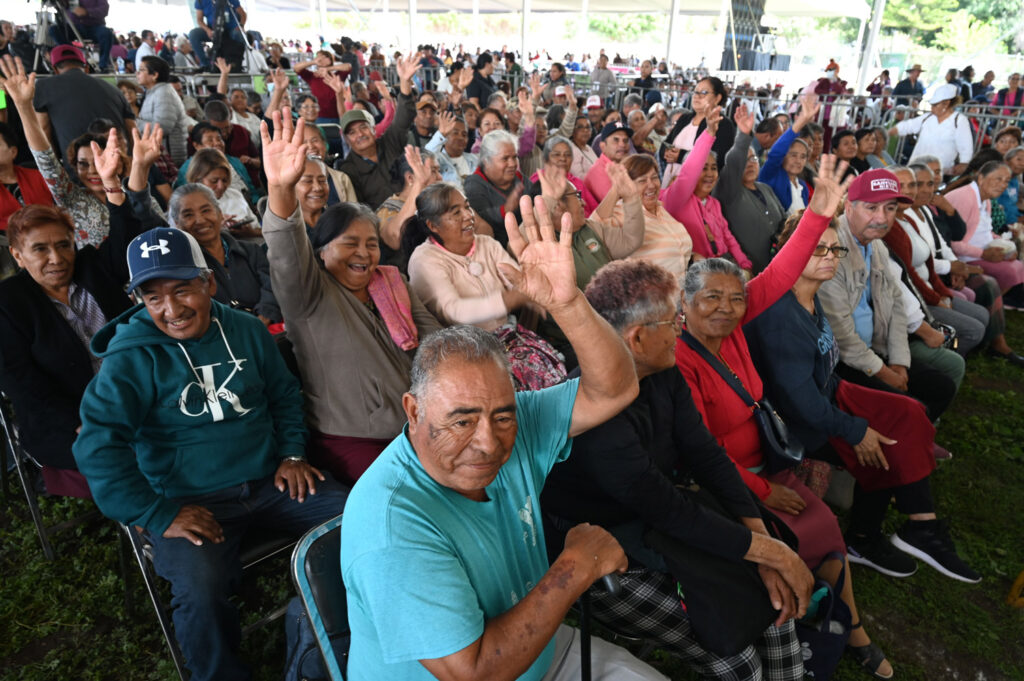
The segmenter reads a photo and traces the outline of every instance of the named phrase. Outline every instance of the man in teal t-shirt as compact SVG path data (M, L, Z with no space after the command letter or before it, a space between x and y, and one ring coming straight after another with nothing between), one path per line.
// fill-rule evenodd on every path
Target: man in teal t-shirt
M574 436L610 418L635 398L638 388L630 356L609 325L594 312L575 285L570 226L564 225L560 243L538 197L539 230L528 198L521 202L529 247L512 219L506 226L522 269L502 269L514 286L548 311L565 333L579 358L580 378L546 390L515 394L503 346L494 335L470 326L447 328L426 338L416 354L410 390L402 397L409 425L360 478L348 500L342 531L341 570L347 591L352 638L347 677L353 681L516 677L529 680L578 678L580 655L574 629L560 625L570 605L601 575L626 569L626 558L616 541L598 526L582 525L570 530L563 551L549 568L539 506L540 491L551 467L568 456ZM616 646L595 639L591 655L595 679L663 679L662 675Z

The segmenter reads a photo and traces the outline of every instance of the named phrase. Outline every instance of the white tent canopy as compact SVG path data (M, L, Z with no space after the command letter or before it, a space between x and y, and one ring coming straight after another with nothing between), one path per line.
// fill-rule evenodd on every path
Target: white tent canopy
M780 17L850 17L863 20L870 14L870 6L863 0L850 0L846 2L824 3L807 0L767 0L765 13ZM420 0L415 0L415 11L419 13L457 12L502 13L517 13L523 10L523 0ZM672 5L671 0L652 0L641 7L625 3L620 0L589 0L585 11L592 13L656 12L670 13ZM323 0L328 12L357 10L362 11L407 11L407 3L402 0L391 2L387 0ZM529 0L529 12L580 12L583 5L579 0ZM719 15L722 8L722 0L680 0L679 13L686 15ZM254 4L262 8L288 10L309 10L309 0L255 0Z

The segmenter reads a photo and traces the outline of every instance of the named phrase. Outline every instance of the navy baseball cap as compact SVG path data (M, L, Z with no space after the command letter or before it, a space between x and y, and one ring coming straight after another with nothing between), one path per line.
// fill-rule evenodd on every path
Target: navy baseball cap
M625 125L622 121L614 121L605 125L601 132L602 139L606 138L613 133L620 130L625 132L632 137L632 130Z
M127 249L127 261L130 273L129 292L149 280L161 278L183 280L190 280L200 276L203 270L208 269L201 249L197 241L189 233L174 228L160 227L148 231L134 238Z

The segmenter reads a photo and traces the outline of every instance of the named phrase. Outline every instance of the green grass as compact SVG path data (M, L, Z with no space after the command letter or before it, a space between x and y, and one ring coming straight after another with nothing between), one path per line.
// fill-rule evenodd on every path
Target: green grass
M940 515L952 519L952 532L962 556L985 576L979 585L967 585L942 577L925 565L910 579L891 579L856 566L852 569L857 598L868 631L887 653L901 681L965 680L1024 680L1024 609L1011 609L1004 601L1012 582L1024 566L1024 370L977 355L968 361L968 376L952 409L942 419L937 440L955 453L952 461L941 463L932 480ZM56 562L45 561L18 488L0 517L0 678L13 680L94 679L174 679L173 667L134 565L131 573L136 615L125 614L123 581L118 571L116 531L112 522L100 520L55 536ZM279 679L284 665L284 634L282 620L245 638L243 654L253 666L257 680ZM262 614L258 605L282 603L292 589L283 561L260 569L255 588L244 595L243 612L248 621ZM83 513L92 505L80 501L44 499L43 514L49 524ZM693 678L682 664L658 651L653 663L673 679ZM1009 312L1010 344L1024 352L1024 313ZM870 678L845 659L834 678L838 681L861 681ZM894 515L889 520L893 530L899 520Z

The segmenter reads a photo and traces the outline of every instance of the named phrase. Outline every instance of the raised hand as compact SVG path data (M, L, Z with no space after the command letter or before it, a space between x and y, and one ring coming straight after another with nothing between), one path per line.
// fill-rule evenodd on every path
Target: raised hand
M231 69L231 65L222 57L217 57L215 63L216 67L217 67L221 74L226 74L230 73Z
M472 82L474 73L473 69L464 67L464 68L460 70L457 84L459 89L463 90L467 89Z
M132 129L133 144L132 153L132 164L148 168L153 165L163 152L163 134L162 129L159 125L146 123L141 135L136 127Z
M419 61L415 53L405 57L399 57L396 63L396 70L402 82L411 83L412 78L419 69Z
M95 166L104 186L112 189L120 186L119 170L122 170L123 159L118 146L118 136L116 128L110 128L105 148L101 151L97 142L89 142L93 154Z
M541 82L541 78L539 72L535 72L529 77L528 84L533 97L540 100L543 90L543 86Z
M576 109L577 107L576 98L571 86L568 83L564 86L565 90L565 95L567 99L567 109Z
M622 200L627 201L634 199L639 198L639 192L634 182L629 176L628 172L623 168L621 164L611 163L606 166L606 170L609 178L612 182L613 189Z
M290 108L284 107L283 112L273 112L274 136L271 138L266 121L261 122L261 133L263 161L268 187L292 190L300 178L305 167L308 146L303 142L305 122L299 117L297 124L293 126Z
M812 92L801 95L800 100L800 110L794 122L793 128L798 131L802 129L806 124L815 120L820 109L821 104L820 99L817 94Z
M378 81L374 81L373 85L383 100L391 100L391 95L390 91L386 82L382 80Z
M31 105L34 97L36 77L35 73L26 74L24 66L20 58L6 55L0 59L0 72L4 76L0 81L0 85L10 96L23 116L28 110L24 109L25 104Z
M707 131L713 136L717 135L717 130L722 118L722 107L713 107L707 112L706 119Z
M337 73L330 71L325 71L322 77L322 79L329 88L337 94L341 94L345 87L341 78Z
M572 219L569 213L562 215L560 236L556 237L551 217L545 206L543 197L536 197L532 203L529 197L524 196L519 200L525 234L524 238L513 214L509 211L504 218L509 241L509 245L520 264L521 270L504 263L498 265L501 271L514 287L546 310L551 311L572 303L580 293L576 285L576 277L572 249Z
M404 152L407 161L412 171L413 177L413 185L417 187L421 190L431 184L430 180L431 174L423 160L419 148L413 145L406 145Z
M445 138L449 137L455 126L456 118L455 113L448 111L442 111L438 117L438 129Z
M851 174L844 183L840 181L848 166L847 161L836 163L837 157L832 154L826 154L821 157L819 173L815 181L815 191L807 207L818 215L830 217L834 216L842 202L848 188L854 178Z
M524 119L529 118L532 120L535 111L532 99L528 95L525 91L521 90L518 93L518 106L523 115Z
M747 135L751 135L754 127L755 117L753 113L747 109L746 104L741 104L737 109L734 115L734 120L739 131Z
M567 184L566 172L562 169L549 163L537 171L538 178L541 184L542 190L542 195L558 202L565 195Z
M290 79L283 69L278 68L273 71L272 80L276 88L282 88L287 89L290 85Z

